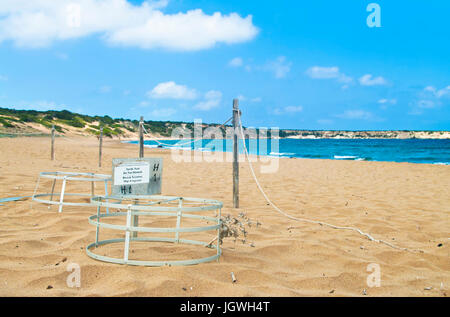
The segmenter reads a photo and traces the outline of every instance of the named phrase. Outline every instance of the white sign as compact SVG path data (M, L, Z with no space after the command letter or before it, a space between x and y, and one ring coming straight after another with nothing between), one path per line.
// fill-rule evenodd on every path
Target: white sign
M114 172L114 185L127 185L138 184L149 183L150 177L150 167L148 163L134 163L132 164L125 164L115 167Z

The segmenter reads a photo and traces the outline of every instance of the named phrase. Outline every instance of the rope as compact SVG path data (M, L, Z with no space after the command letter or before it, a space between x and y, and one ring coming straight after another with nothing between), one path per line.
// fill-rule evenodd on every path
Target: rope
M148 139L150 139L157 142L158 144L168 146L170 147L175 145L178 146L182 146L186 144L190 144L202 139L193 139L189 141L179 144L180 143L173 144L169 144L161 142L155 138L150 135L145 128L143 124L142 127L142 128L145 134L151 137Z
M202 140L202 138L195 138L189 141L182 143L170 144L164 143L158 140L150 135L145 128L143 124L142 123L142 128L144 132L146 135L150 136L149 139L150 139L158 143L158 144L171 147L172 146L181 146L189 144L191 144L200 140ZM218 126L218 128L222 127L231 120L232 120L232 117L229 118L229 119L224 122L224 123Z
M278 207L272 202L264 191L257 178L252 165L247 149L245 142L244 133L243 129L240 114L239 117L239 126L241 135L243 139L244 150L246 158L250 168L250 170L258 188L266 201L279 213L284 216L292 220L303 222L318 224L336 229L349 230L354 231L368 238L369 240L387 245L395 249L412 252L412 251L406 248L399 247L390 243L380 239L376 239L368 233L366 233L359 229L359 228L338 226L320 221L301 218L295 217L285 212Z

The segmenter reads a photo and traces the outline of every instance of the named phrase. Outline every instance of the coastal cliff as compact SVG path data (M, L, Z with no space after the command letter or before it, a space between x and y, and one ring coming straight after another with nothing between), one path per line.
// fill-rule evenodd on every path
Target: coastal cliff
M58 111L51 110L47 111L23 110L0 108L0 136L33 135L47 135L51 133L51 126L55 126L57 134L67 136L98 136L102 127L104 136L109 138L128 139L138 139L138 129L139 121L120 118L114 119L108 116L91 116L74 113L66 110ZM308 139L413 139L450 139L450 131L408 131L404 130L394 131L340 131L280 129L279 138ZM149 136L156 138L171 138L174 129L179 128L191 134L194 128L194 123L169 121L144 121L144 126ZM203 129L214 127L220 129L225 138L225 126L214 123L202 123Z

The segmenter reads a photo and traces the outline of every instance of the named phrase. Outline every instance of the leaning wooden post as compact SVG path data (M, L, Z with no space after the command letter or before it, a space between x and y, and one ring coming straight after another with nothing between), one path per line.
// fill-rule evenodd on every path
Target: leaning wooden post
M55 131L55 127L52 123L51 136L51 160L54 160L54 147Z
M144 156L144 141L143 128L144 120L143 116L140 117L139 128L139 158L143 158ZM134 227L138 227L139 221L139 217L138 215L134 215L132 221L132 226ZM136 238L139 232L135 231L132 234L132 238ZM138 200L136 198L134 201L134 205L138 204Z
M140 117L139 128L139 158L143 158L144 156L144 143L143 128L143 124L144 124L143 120L143 116Z
M239 164L238 159L239 155L238 148L238 136L239 130L238 132L239 124L239 103L238 99L233 99L233 157L233 204L234 208L239 208Z
M99 145L99 162L98 166L101 167L102 155L102 145L103 131L103 127L100 128Z

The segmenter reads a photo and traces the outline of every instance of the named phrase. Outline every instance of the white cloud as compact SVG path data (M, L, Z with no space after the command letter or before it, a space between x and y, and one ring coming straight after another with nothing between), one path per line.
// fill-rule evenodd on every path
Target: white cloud
M339 69L338 67L326 67L314 66L309 68L306 72L307 75L312 78L317 79L327 79L338 78L340 74Z
M378 100L378 103L383 104L396 104L397 102L397 100L395 99L382 99Z
M327 119L319 119L318 118L317 123L323 125L328 125L333 123L333 120Z
M210 110L219 106L222 99L222 93L219 91L214 90L210 90L205 94L204 99L204 100L198 103L194 106L194 109L206 111Z
M432 109L438 106L438 102L436 101L422 99L413 103L413 107L412 108L408 114L413 115L420 115L424 113L424 110L427 110Z
M419 115L423 114L425 110L427 110L441 107L446 102L442 99L450 95L450 86L445 87L441 89L438 89L433 86L428 86L418 93L417 99L410 104L411 108L410 112L407 114L414 115Z
M61 110L66 110L69 108L64 104L58 104L52 101L40 100L41 101L30 102L22 101L16 104L12 104L11 106L13 109L24 110L35 110L39 111L56 110L60 111Z
M169 117L173 115L178 112L175 109L171 108L163 108L161 109L156 109L150 112L150 117L153 118L165 118Z
M277 115L287 114L291 114L296 113L303 111L303 107L301 106L286 106L288 107L280 108L278 107L273 110L273 113Z
M378 101L379 105L380 103L380 108L384 110L386 110L387 109L389 105L393 105L397 104L397 99L393 98L394 99L388 99L384 98L379 100Z
M0 75L0 81L7 81L8 79L9 78L5 75Z
M417 103L418 108L427 109L434 108L436 104L433 101L429 100L419 100Z
M303 109L303 107L301 106L288 106L284 108L285 111L289 113L301 112Z
M336 115L336 117L344 119L357 120L377 120L378 118L370 112L362 110L348 110L344 112L344 113Z
M365 74L367 75L364 75L360 78L359 79L360 84L364 86L387 85L387 82L382 76L374 77L370 74Z
M233 44L252 40L260 31L253 25L252 16L242 17L236 13L225 15L217 11L211 15L206 14L200 9L170 14L166 14L159 10L166 6L169 1L146 1L139 5L134 5L125 0L38 0L34 1L24 0L1 0L0 5L0 42L11 40L16 46L33 48L50 46L53 42L85 37L97 34L110 45L131 46L146 49L159 48L182 51L192 51L210 48L219 43Z
M292 63L287 61L285 56L280 56L274 61L272 61L266 64L265 69L274 73L276 79L284 78L288 72L290 72L291 67Z
M348 85L353 82L353 78L345 74L340 72L339 67L336 66L330 67L313 66L306 70L306 74L310 77L314 79L334 79L338 82L344 84L341 88L346 89L350 86Z
M450 86L448 86L439 90L432 86L428 86L424 88L425 93L426 92L429 92L435 96L436 98L440 98L450 94Z
M230 61L228 65L232 67L239 67L243 66L243 62L242 58L238 57L234 58Z
M191 89L186 86L176 84L173 80L168 82L164 82L160 83L154 87L151 91L147 92L148 96L155 99L193 99L197 98L197 93L195 89Z
M67 54L58 52L56 53L55 54L55 55L58 59L63 60L68 60L69 58L69 56Z
M141 101L138 105L139 108L142 108L147 107L151 104L147 101Z
M260 97L257 97L253 98L249 101L256 103L258 103L262 101L262 98Z
M112 88L109 86L105 85L101 87L100 86L99 91L101 93L107 93L111 92Z

